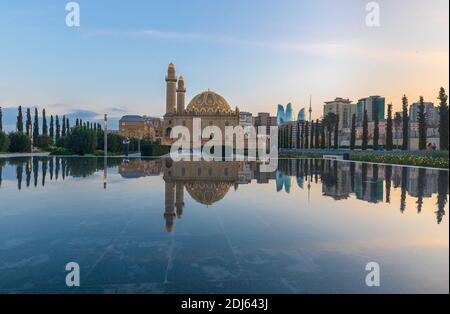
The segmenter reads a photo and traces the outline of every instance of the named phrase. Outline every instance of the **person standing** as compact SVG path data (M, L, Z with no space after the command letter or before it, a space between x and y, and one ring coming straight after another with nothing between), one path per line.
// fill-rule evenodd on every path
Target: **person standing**
M124 146L124 150L125 156L129 157L128 156L129 152L129 147L130 141L129 137L126 137L123 141Z

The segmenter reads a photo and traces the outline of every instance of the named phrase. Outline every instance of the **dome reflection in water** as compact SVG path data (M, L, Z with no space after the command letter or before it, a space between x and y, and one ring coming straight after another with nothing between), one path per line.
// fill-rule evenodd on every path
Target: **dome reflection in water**
M0 292L72 292L65 286L61 271L68 261L77 261L82 269L80 292L211 292L293 293L310 292L373 292L364 282L365 264L374 261L381 265L382 283L376 292L448 292L448 172L430 169L312 159L279 160L278 169L271 173L259 172L259 164L255 162L175 162L169 159L133 159L108 158L105 165L103 158L36 158L0 159ZM106 190L103 183L105 169L107 173Z

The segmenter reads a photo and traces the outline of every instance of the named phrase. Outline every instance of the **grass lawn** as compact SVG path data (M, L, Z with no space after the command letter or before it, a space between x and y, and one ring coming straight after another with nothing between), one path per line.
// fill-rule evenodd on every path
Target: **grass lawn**
M355 161L369 162L389 164L403 165L427 167L445 169L449 169L449 155L448 151L425 152L426 151L402 152L365 152L358 151L360 152L344 151L350 155L350 160ZM288 153L280 153L278 157L283 158L322 158L325 153L315 152L310 152L292 153L286 152ZM342 154L342 152L336 154ZM330 154L328 151L326 154Z

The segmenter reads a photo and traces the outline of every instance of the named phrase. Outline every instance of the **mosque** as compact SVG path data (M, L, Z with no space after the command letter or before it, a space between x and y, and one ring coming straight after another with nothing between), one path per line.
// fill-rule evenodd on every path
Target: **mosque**
M223 143L225 139L225 126L236 126L240 124L240 113L238 108L233 109L225 99L224 97L210 90L204 91L192 98L186 108L185 105L185 96L186 92L185 83L183 76L176 77L176 70L174 64L170 63L168 67L166 79L166 111L163 124L164 130L164 138L163 142L170 145L174 140L170 138L171 130L176 126L184 126L189 129L191 136L191 146L192 144L193 118L201 118L201 130L208 126L215 126L219 127L222 133L222 139ZM209 140L210 139L202 139L202 145Z

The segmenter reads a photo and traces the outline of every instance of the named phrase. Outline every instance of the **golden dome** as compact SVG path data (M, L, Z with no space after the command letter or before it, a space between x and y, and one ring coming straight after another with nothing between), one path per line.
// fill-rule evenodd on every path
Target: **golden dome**
M199 94L192 99L188 105L186 111L192 113L201 113L199 114L208 113L212 113L227 114L234 113L227 101L223 97L216 93L208 90Z
M196 201L202 204L207 205L211 205L219 201L224 198L227 193L232 185L230 183L222 182L197 182L195 183L194 182L186 184L186 189L191 197Z

